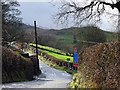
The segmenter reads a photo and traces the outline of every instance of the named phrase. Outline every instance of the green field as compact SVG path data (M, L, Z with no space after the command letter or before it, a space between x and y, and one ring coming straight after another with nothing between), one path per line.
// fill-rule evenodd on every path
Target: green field
M66 53L58 49L53 48L51 47L39 45L37 45L38 47L44 49L58 53L60 53L64 55L66 55ZM28 45L31 45L36 46L36 44L29 43L31 44Z
M50 47L46 46L38 45L38 47L45 49L47 50L37 49L43 52L47 53L47 54L59 59L63 60L68 62L67 59L68 58L70 58L70 61L69 62L73 62L73 57L69 56L66 56L64 52L58 49L57 49ZM35 46L37 45L31 43L28 45L32 45ZM62 54L53 53L55 52L57 52L61 53ZM53 51L54 51L54 52L50 52L51 51ZM65 55L60 55L63 54ZM47 51L48 49L49 51Z
M108 41L115 40L118 38L118 35L114 33L110 32L104 32L104 33L106 36L106 38Z
M62 30L58 31L58 34L56 36L57 40L58 40L65 44L72 44L73 46L73 36L74 30L70 29L72 30Z
M62 55L51 52L45 50L37 49L46 53L47 53L47 54L59 59L66 61L67 61L67 58L70 58L70 61L68 62L73 62L73 57Z

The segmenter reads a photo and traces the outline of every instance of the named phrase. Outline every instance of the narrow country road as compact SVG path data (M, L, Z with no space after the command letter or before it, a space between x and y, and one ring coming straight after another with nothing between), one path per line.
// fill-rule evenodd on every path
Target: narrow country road
M67 88L67 84L71 81L72 77L72 75L67 73L64 71L58 70L48 66L40 60L39 59L40 68L42 72L42 74L38 76L35 76L35 80L32 81L18 82L4 84L3 83L2 88Z

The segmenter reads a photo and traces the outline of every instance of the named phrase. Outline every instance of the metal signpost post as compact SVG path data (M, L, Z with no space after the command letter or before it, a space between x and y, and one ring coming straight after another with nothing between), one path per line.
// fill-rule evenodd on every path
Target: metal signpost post
M66 59L68 60L66 61L70 61L70 58L68 58ZM70 66L69 63L69 62L68 63L68 68Z

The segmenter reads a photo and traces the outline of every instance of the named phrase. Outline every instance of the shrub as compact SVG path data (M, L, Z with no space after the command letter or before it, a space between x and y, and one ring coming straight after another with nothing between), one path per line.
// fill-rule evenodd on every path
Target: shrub
M2 48L2 81L3 83L10 82L20 81L27 80L32 80L33 78L34 73L33 70L33 66L32 68L33 64L32 62L29 58L25 58L17 54L11 50L7 49L9 48L3 47Z
M92 46L86 49L78 55L79 57L79 63L78 72L82 71L83 72L85 76L87 76L91 77L93 81L98 84L100 88L115 88L119 87L120 75L120 50L119 45L120 47L120 42L116 41L112 41L114 42L100 44Z

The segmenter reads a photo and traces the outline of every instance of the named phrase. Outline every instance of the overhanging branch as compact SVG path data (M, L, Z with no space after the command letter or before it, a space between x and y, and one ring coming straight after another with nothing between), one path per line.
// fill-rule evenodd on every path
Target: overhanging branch
M92 18L97 20L95 21L99 21L101 20L100 17L104 12L105 10L105 5L107 5L111 7L112 9L117 8L119 11L120 13L120 1L115 4L108 3L106 2L92 1L90 4L83 7L81 7L76 3L75 2L69 3L65 3L65 4L61 6L61 10L60 13L57 14L58 20L64 20L64 21L63 23L67 21L67 23L69 18L73 19L72 21L74 20L76 24L81 24L83 21L88 20L88 21L92 20Z

